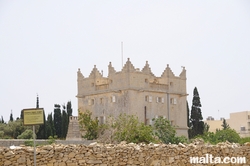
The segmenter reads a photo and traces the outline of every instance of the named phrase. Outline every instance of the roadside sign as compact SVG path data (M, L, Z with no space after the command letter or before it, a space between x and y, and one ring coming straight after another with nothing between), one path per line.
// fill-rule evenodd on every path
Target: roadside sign
M37 108L39 109L33 108L31 109L24 109L22 110L23 112L24 125L37 125L44 124L44 112L43 108Z
M39 125L44 124L44 109L42 108L32 108L30 109L23 109L22 111L23 115L23 119L24 125L33 125L33 134L34 150L34 166L36 166L36 142L35 125Z

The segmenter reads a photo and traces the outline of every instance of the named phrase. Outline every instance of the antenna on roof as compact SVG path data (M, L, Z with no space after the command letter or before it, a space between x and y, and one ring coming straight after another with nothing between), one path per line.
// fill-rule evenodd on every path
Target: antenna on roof
M122 69L123 67L123 42L121 42L121 55L122 65Z

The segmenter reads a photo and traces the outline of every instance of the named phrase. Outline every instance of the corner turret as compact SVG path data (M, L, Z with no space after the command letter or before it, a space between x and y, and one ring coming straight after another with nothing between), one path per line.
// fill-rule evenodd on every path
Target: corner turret
M186 79L186 70L184 66L182 66L183 69L179 76L180 78L185 79Z
M78 68L77 75L77 79L78 81L84 79L84 77L81 72L80 69L81 68Z
M108 69L108 76L112 75L112 74L116 73L116 72L114 68L115 67L113 67L111 62L109 62Z

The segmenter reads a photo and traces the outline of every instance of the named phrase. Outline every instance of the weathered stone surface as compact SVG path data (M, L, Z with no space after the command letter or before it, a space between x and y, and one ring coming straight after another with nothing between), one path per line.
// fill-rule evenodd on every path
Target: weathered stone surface
M12 162L7 160L7 161L4 162L4 166L8 166L12 164Z
M88 160L87 163L90 164L99 164L103 162L100 160Z
M47 145L42 148L45 150L49 150L53 149L53 146L51 145Z
M125 142L115 145L94 143L89 146L75 145L53 145L37 147L37 165L42 166L69 166L92 165L106 166L111 165L153 165L158 165L185 166L183 165L191 166L190 161L190 157L204 157L207 153L213 155L213 157L246 157L246 164L237 164L237 166L250 166L250 147L247 143L241 146L237 144L223 143L216 145L208 145L197 141L190 144L167 145L165 144L132 144L134 143L126 144ZM29 147L22 147L22 149L17 149L1 148L0 146L0 165L7 166L33 166L33 148ZM209 166L209 164L200 164L205 165ZM30 152L32 148L32 153Z
M22 163L26 163L26 158L25 157L21 157L17 159L17 163L21 164Z
M59 151L60 153L63 149L63 147L61 146L57 146L54 148L56 153L57 152Z
M39 150L41 151L37 152L43 155L48 154L48 151L46 150Z
M71 158L73 158L76 154L74 152L70 152L72 153L69 153L68 157Z
M14 152L13 151L9 151L3 155L6 157L13 156L14 156Z

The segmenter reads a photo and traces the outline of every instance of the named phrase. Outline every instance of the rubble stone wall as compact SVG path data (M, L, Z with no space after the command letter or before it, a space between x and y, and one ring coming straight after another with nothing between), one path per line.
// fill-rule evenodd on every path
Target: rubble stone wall
M240 166L250 166L250 142L240 146L237 144L223 143L215 145L201 144L197 143L172 145L160 144L145 144L121 143L116 145L112 144L104 144L92 143L88 145L76 145L72 144L68 145L56 144L40 146L36 147L36 166L75 166L90 165L105 166L114 165L118 166L122 165L131 166L135 165L148 166L188 166L195 165L199 166L208 165L224 166L229 165ZM33 166L34 152L32 147L0 147L0 166ZM216 157L246 157L246 163L242 164L212 164L214 163L206 164L190 164L190 157L205 157L206 153Z
M32 143L33 139L29 140L25 139L0 139L0 147L9 147L15 145L13 146L17 146L24 145L26 141L31 141ZM55 143L58 144L62 144L66 145L71 144L79 144L90 145L88 144L92 143L96 141L88 140L74 140L70 139L72 140L55 140ZM49 140L36 139L36 145L44 145L49 144Z

